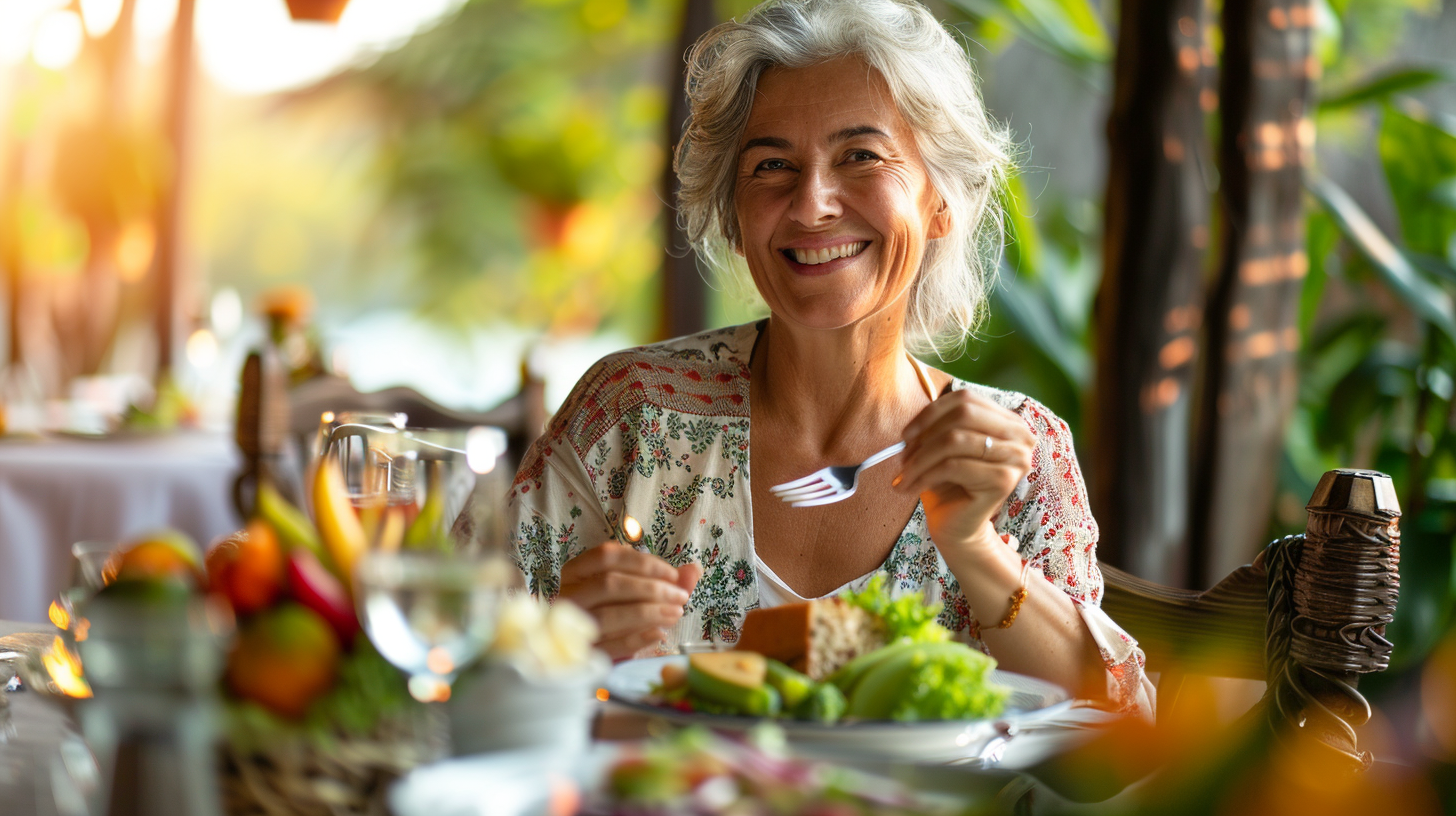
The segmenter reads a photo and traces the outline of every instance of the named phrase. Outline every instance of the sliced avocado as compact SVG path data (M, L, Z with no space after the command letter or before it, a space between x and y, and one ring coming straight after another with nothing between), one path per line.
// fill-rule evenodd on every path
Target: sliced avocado
M816 684L810 677L795 670L780 661L770 659L766 660L766 682L780 692L785 709L792 709L809 696Z
M843 665L828 677L826 681L833 684L847 697L852 696L856 686L868 672L882 662L911 649L918 645L907 641L893 643L860 656Z
M769 717L776 715L782 706L782 699L777 690L765 684L766 668L764 656L755 653L731 651L690 655L687 679L688 688L692 694L710 703L727 706L741 713L752 716Z
M902 693L906 680L915 669L938 653L955 650L969 650L968 646L956 642L908 643L909 648L897 651L865 672L847 696L849 703L846 715L862 719L888 719L895 703Z

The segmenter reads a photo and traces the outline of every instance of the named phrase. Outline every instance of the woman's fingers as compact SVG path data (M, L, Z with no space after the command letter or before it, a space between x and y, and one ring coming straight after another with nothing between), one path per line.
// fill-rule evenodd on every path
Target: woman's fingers
M613 661L631 658L639 651L644 648L669 639L669 632L665 628L643 630L615 638L600 640L596 647L607 653Z
M908 447L913 447L917 439L933 426L948 418L953 423L992 432L998 428L1024 424L1014 413L965 389L945 394L935 400L918 414L906 427L902 436Z
M677 570L661 558L612 541L608 541L577 556L563 564L562 583L583 581L597 575L611 572L626 573L676 584L678 577Z
M963 457L946 458L903 480L897 489L909 493L916 494L950 485L961 488L970 496L993 495L998 505L1010 492L1023 474L1014 469L972 460Z
M681 605L646 603L633 603L597 607L592 610L601 631L600 640L606 641L650 629L669 629L679 621L684 613Z
M624 572L606 572L593 575L588 580L578 581L570 594L570 600L587 609L613 604L636 602L654 602L682 606L688 602L689 593L674 581L670 582Z
M985 437L991 437L994 442L1031 440L1031 434L1024 421L1017 415L999 406L971 396L956 398L956 394L966 393L956 392L937 401L948 403L932 418L926 418L928 408L906 428L907 457L953 430L971 431L980 434L975 441L984 448Z

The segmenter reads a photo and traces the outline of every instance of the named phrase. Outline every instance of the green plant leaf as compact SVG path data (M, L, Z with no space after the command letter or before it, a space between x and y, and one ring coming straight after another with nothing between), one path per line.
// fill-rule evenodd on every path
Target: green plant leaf
M1384 282L1416 314L1438 328L1452 338L1456 340L1456 309L1448 292L1422 276L1400 251L1346 192L1327 178L1310 173L1305 184L1340 226L1341 230L1369 260Z
M1378 140L1379 152L1390 190L1400 218L1402 237L1411 250L1430 255L1443 256L1456 229L1456 209L1445 204L1441 197L1446 193L1448 181L1456 176L1456 136L1436 125L1387 107L1384 115Z
M1327 276L1326 261L1339 243L1339 230L1330 216L1322 210L1312 210L1307 218L1306 233L1306 248L1309 268L1301 289L1298 322L1302 346L1307 346L1325 287Z
M1013 175L1008 181L1001 198L1005 215L1006 237L1006 259L1011 268L1034 278L1040 275L1042 267L1041 237L1035 221L1035 206L1027 194L1022 177Z
M1353 107L1373 102L1388 100L1392 96L1439 82L1452 81L1453 78L1438 68L1405 68L1385 71L1355 83L1351 86L1323 95L1318 104L1318 111L1325 112Z
M1074 66L1104 65L1110 62L1112 55L1111 41L1096 10L1088 0L951 0L951 3L975 18L992 20L1009 27L1029 43Z
M1091 361L1088 349L1065 331L1045 300L1010 270L1003 269L997 289L999 303L1013 326L1026 334L1033 344L1061 369L1068 379L1082 387L1086 386L1090 379Z

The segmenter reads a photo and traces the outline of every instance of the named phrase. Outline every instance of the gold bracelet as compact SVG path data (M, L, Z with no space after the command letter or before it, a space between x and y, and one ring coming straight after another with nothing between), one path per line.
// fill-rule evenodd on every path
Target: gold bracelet
M1024 562L1020 578L1020 584L1010 597L1010 607L1005 617L995 628L1001 629L1007 629L1012 626L1028 593L1027 586L1029 572L1031 565L1029 560Z

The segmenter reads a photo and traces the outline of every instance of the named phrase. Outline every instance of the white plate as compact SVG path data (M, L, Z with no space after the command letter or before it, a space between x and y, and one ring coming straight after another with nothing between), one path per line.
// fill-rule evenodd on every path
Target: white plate
M829 725L783 719L775 721L799 752L831 758L849 759L857 758L939 763L967 761L985 755L1018 731L1051 718L1071 706L1069 693L1052 683L1006 671L994 670L990 681L1012 690L1005 709L999 717L976 720L933 721L906 723L891 721L864 721ZM669 662L686 666L687 656L675 655L626 661L615 665L604 684L613 702L677 723L702 725L721 730L745 731L759 721L753 718L690 713L654 705L648 701L652 686L660 682L662 667Z

